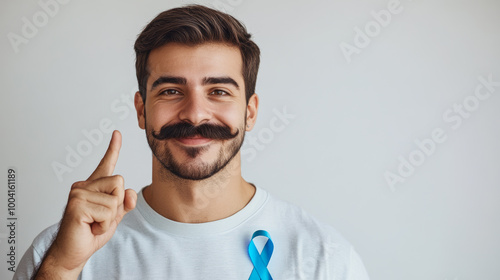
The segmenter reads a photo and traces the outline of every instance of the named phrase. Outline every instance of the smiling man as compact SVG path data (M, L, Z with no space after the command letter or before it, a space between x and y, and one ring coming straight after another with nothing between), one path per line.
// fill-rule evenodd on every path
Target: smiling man
M139 87L135 100L139 127L144 130L153 154L152 182L137 194L131 189L125 190L123 176L113 174L121 145L121 133L114 132L107 151L97 168L87 180L73 184L61 223L50 227L39 235L24 256L15 275L15 279L183 279L368 279L363 263L351 245L334 229L318 222L299 208L275 198L259 186L255 186L242 178L240 149L245 135L255 125L259 101L255 88L260 52L243 25L229 15L198 5L192 5L163 12L147 25L136 41L136 68Z

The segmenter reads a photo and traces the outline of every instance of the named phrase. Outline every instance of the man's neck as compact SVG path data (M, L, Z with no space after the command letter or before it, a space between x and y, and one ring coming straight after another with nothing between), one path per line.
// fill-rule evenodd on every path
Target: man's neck
M241 176L241 167L239 153L224 168L214 175L206 179L197 181L191 180L186 180L178 177L165 170L160 170L164 167L153 159L153 180L152 184L143 190L143 195L147 203L159 214L169 219L180 222L189 223L198 223L214 221L228 217L242 209L251 199L255 192L255 187L244 180Z

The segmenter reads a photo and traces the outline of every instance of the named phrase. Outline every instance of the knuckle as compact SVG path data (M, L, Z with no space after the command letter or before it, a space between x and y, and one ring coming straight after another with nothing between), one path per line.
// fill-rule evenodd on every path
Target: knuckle
M109 225L114 219L116 215L116 213L115 215L116 210L110 209L104 209L102 214L103 220L100 222L105 225Z
M109 220L107 220L111 223L114 219L115 221L115 219L117 215L117 208L113 208L115 209L111 209L113 210L111 211L110 212Z
M83 209L85 201L80 197L76 196L74 197L73 197L69 200L67 205L66 208L66 212L72 213L76 213L77 212L81 209Z
M116 197L113 197L110 201L110 209L114 211L119 207L121 203L120 202L119 198L115 196Z
M69 194L69 201L75 200L78 199L82 199L85 195L84 196L85 191L83 189L77 188L75 188L71 190Z
M86 182L84 181L78 181L74 183L73 183L71 187L71 190L80 188L84 187Z
M114 179L117 186L122 187L124 184L124 180L123 176L119 175L114 175Z

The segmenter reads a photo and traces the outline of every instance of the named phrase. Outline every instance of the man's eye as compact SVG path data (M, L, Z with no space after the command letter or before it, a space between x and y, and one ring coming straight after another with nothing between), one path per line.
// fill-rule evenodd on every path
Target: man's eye
M210 95L227 95L229 94L225 91L221 90L215 90L211 92Z
M174 89L169 89L162 91L161 94L169 95L173 95L180 94L180 92Z

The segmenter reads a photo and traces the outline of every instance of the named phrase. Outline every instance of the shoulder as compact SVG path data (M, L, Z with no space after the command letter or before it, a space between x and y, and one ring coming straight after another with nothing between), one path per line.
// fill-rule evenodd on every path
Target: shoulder
M350 247L350 243L345 239L343 235L332 226L319 220L299 206L294 204L277 198L272 195L269 195L267 206L267 210L274 216L276 221L282 226L291 230L290 233L299 237L304 237L306 236L311 239L328 243L335 243L339 246L343 246Z
M277 229L275 232L277 238L272 237L277 243L289 249L289 263L292 268L289 273L296 278L323 279L368 279L363 263L361 259L349 241L336 229L332 226L320 221L300 207L292 203L277 198L269 194L264 213L263 214L272 216ZM285 244L279 240L288 240Z
M57 233L59 225L55 224L47 228L37 235L33 241L31 246L27 249L20 261L15 272L13 279L31 279L32 274L36 268L42 260L45 253L52 243L54 237Z
M35 253L41 257L43 257L47 249L49 248L58 232L59 228L59 223L50 226L38 234L33 241L32 245L35 252Z

